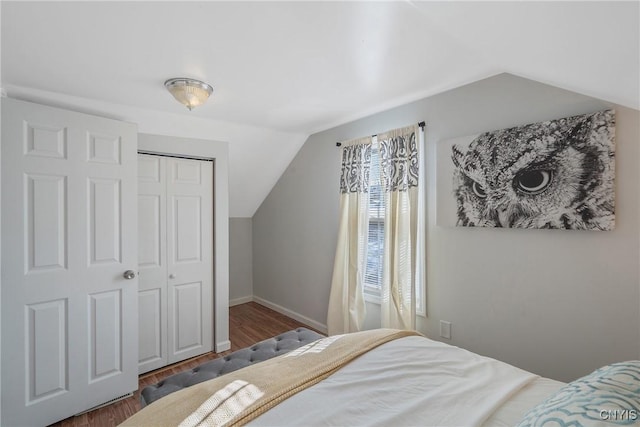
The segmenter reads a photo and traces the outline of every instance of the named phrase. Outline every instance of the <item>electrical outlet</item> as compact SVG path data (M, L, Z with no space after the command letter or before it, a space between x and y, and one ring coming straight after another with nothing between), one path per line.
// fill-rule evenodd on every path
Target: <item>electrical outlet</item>
M450 322L442 320L440 322L440 337L442 337L446 339L451 339L451 322Z

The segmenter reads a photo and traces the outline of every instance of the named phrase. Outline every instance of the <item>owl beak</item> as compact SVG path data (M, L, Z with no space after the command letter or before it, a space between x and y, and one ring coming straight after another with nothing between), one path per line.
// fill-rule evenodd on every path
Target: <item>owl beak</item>
M500 208L496 210L498 218L498 221L501 227L503 227L507 228L511 226L510 216L507 209L500 209Z

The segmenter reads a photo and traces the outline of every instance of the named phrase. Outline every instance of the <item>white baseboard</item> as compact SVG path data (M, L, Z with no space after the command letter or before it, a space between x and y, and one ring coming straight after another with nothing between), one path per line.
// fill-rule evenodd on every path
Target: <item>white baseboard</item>
M220 353L225 351L230 350L231 346L231 341L227 340L219 343L215 343L215 351L216 353Z
M253 296L252 300L257 303L267 307L275 311L285 315L306 325L322 333L327 334L327 326L314 320L279 305L271 302L259 297Z
M229 307L230 307L250 302L254 301L254 300L253 296L246 296L244 297L237 298L229 301Z

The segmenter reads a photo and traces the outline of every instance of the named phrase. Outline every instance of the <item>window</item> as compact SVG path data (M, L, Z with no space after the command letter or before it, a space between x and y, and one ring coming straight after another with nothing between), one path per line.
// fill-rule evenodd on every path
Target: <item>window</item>
M370 173L369 182L369 227L367 245L367 257L365 273L365 284L364 288L365 298L368 302L380 303L381 287L383 268L384 242L385 200L385 195L382 185L380 152L377 139L374 135L372 143ZM426 260L424 250L419 238L417 247L416 258L418 260L415 271L416 277L415 282L416 313L426 317L426 311L424 301L424 264ZM425 233L424 219L425 214L423 200L419 200L418 221L418 233ZM424 198L424 170L421 164L420 182L419 187L421 192L420 199ZM422 137L419 143L422 144Z
M365 296L369 297L367 299L373 302L379 302L380 293L383 270L384 238L384 225L385 203L381 177L380 158L379 145L375 136L372 141L370 175L369 180L369 227L367 247L367 259L365 273Z

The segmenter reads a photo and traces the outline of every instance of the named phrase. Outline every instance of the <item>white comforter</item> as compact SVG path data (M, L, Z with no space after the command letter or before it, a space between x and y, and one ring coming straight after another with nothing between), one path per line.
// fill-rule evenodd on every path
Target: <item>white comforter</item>
M537 376L502 362L481 356L462 349L420 337L406 337L385 344L358 358L325 380L293 396L251 422L253 426L472 426L481 425L492 413L521 389L535 380Z

